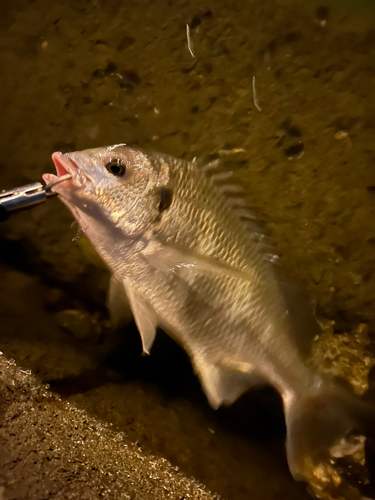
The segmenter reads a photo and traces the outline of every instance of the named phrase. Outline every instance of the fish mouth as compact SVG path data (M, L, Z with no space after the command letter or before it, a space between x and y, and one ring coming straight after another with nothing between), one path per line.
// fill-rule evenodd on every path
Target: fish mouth
M69 190L81 188L87 182L88 178L71 158L66 154L59 152L54 152L52 157L56 170L57 175L48 173L43 175L43 179L47 185L51 183L55 183L58 179L66 176L68 178L63 181L62 178L60 183L56 182L56 186L52 187L51 191L61 194Z
M68 174L72 175L76 173L79 169L77 165L66 155L60 152L55 152L52 156L53 161L57 172L57 177L61 177Z

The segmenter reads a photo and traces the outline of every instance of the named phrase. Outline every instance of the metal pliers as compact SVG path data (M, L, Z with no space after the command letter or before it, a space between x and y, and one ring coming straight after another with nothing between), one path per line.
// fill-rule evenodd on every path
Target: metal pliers
M12 213L19 210L28 208L41 203L45 202L48 198L57 194L51 190L51 188L63 181L71 178L71 175L65 175L46 185L44 185L38 182L19 187L6 191L0 192L0 222L5 221L9 216Z

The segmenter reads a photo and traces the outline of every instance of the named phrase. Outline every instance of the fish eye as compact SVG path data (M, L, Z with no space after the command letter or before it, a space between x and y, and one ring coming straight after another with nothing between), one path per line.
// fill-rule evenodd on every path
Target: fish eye
M112 174L116 176L121 176L125 174L126 170L126 168L124 164L118 159L114 159L116 160L110 160L106 165L106 169Z

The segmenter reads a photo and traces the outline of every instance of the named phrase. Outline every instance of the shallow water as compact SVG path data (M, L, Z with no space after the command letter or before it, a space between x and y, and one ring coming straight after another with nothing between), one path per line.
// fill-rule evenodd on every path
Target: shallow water
M375 311L374 258L375 230L375 96L373 92L375 72L375 9L372 2L308 2L288 0L191 2L185 1L58 1L36 0L10 3L2 8L0 42L2 132L0 136L0 185L3 189L40 180L43 172L53 171L50 153L124 142L186 158L210 154L228 157L248 191L256 212L261 213L286 272L311 292L326 333L315 348L317 363L325 369L344 374L362 391L372 359ZM0 265L3 279L0 285L0 351L47 382L68 401L128 435L147 453L166 458L186 476L193 476L213 491L229 499L306 498L305 487L295 483L288 474L283 448L284 430L280 405L273 393L247 394L231 408L215 412L210 409L182 351L161 333L149 359L140 357L140 343L134 326L116 335L111 331L104 305L108 275L98 265L84 239L72 242L78 228L71 228L72 218L57 198L28 212L17 214L0 227ZM185 23L189 23L195 58L188 51ZM258 101L255 106L254 85Z

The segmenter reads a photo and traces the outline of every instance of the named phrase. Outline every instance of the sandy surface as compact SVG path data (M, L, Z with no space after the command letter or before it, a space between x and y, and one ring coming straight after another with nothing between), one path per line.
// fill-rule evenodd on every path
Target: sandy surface
M29 374L12 363L1 358L0 365L2 425L0 431L1 498L31 498L78 499L106 498L143 499L176 499L187 498L207 500L214 498L193 480L184 477L164 459L151 458L144 453L123 434L113 431L108 424L104 425L70 404L53 395Z

